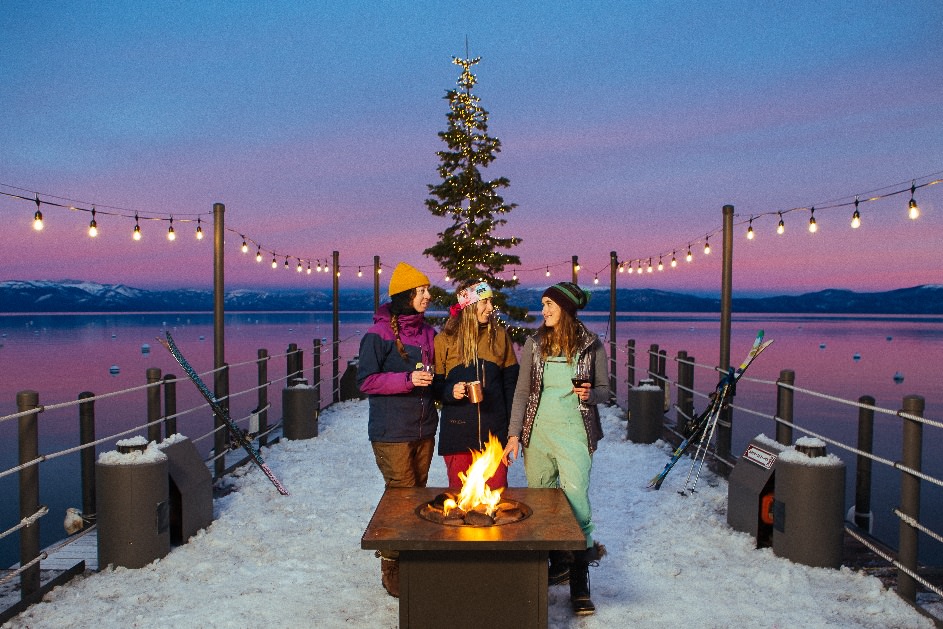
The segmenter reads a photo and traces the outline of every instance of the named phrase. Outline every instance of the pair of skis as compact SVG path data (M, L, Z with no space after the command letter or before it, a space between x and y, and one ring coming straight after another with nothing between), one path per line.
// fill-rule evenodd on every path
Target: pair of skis
M721 379L711 396L709 404L705 410L687 424L687 435L672 453L670 459L661 472L651 479L647 487L658 490L671 470L680 459L693 445L697 446L685 484L685 490L694 491L696 487L704 461L720 415L728 406L735 395L737 382L755 358L774 341L764 341L764 330L759 330L749 353L742 363L736 368L730 367L728 371ZM691 485L691 477L696 471L694 481Z
M275 487L281 495L289 495L289 493L267 465L247 433L240 428L231 418L228 412L221 406L216 398L182 354L175 343L170 332L165 332L166 339L157 339L173 356L186 373L209 404L215 414L223 419L234 443L240 445L248 454L250 458L262 471Z

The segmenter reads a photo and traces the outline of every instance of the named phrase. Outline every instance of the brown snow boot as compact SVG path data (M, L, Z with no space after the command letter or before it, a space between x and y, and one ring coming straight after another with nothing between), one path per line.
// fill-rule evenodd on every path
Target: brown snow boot
M383 586L390 596L398 599L400 594L399 579L399 563L397 559L392 559L381 556L381 581Z

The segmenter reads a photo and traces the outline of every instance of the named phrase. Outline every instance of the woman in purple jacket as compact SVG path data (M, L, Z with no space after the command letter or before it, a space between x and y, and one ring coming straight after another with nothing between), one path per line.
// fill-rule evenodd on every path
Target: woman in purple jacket
M391 301L380 306L374 317L374 323L361 340L359 355L357 381L361 392L369 396L368 435L386 487L425 487L432 458L438 419L432 390L434 357L434 329L425 322L424 315L430 301L429 278L410 265L400 262L391 276L389 289ZM399 597L398 552L383 552L381 556L381 582L391 596Z

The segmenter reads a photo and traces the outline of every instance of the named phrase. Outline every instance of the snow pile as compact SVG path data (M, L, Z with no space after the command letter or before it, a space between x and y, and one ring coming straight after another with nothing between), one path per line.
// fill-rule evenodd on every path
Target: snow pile
M122 453L116 450L101 453L98 458L98 463L105 465L136 465L154 463L168 460L167 457L159 448L157 443L153 441L149 442L143 437L135 437L127 440L118 441L116 445L121 446L142 446L146 444L146 448L142 450L133 450L126 453Z
M282 442L264 452L268 462L292 494L281 497L259 470L250 466L228 480L237 490L215 502L215 523L161 560L141 569L109 569L58 588L4 627L246 627L295 626L383 628L398 625L398 602L386 594L380 584L379 560L360 548L360 538L384 489L366 435L367 401L338 404L321 414L317 439ZM752 537L726 527L726 484L705 472L696 494L681 497L676 491L688 469L683 460L659 492L644 489L650 477L664 466L670 449L666 444L642 445L625 441L625 425L615 408L602 410L606 435L594 459L592 495L598 539L607 545L608 555L590 572L597 615L576 619L569 609L568 586L552 586L549 597L550 627L673 627L883 627L933 628L933 624L872 578L843 569L808 568L777 557L768 549L756 550ZM445 486L445 468L438 456L433 463L430 486ZM511 485L523 485L522 464L511 467Z

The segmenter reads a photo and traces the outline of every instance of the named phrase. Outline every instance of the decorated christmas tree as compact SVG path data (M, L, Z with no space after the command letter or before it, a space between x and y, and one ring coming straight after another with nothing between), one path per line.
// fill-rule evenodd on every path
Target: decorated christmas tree
M433 215L452 219L452 224L439 234L438 242L424 251L424 255L433 257L446 272L449 281L456 286L475 280L486 280L494 291L493 303L496 309L513 321L530 321L525 309L508 305L506 294L501 290L518 285L517 279L505 279L500 276L507 268L521 265L519 257L506 252L521 242L520 237L500 236L495 232L507 222L503 217L517 206L512 203L506 203L499 192L510 185L506 177L486 179L483 172L495 159L501 148L501 140L488 134L488 114L473 91L477 80L471 69L481 58L452 59L462 70L455 89L447 90L449 105L447 130L438 134L446 145L445 149L438 151L440 184L428 185L430 196L424 203ZM437 304L446 307L452 296L441 289L434 289L433 296Z

